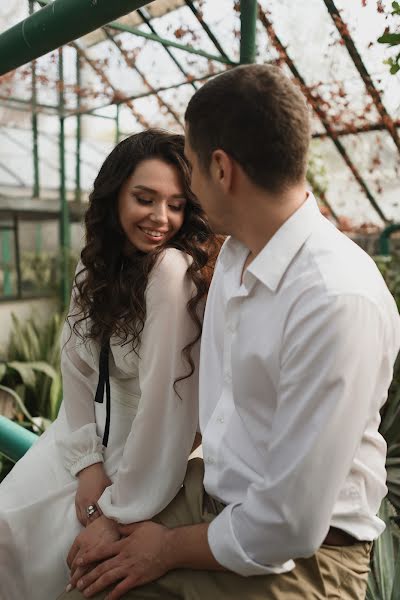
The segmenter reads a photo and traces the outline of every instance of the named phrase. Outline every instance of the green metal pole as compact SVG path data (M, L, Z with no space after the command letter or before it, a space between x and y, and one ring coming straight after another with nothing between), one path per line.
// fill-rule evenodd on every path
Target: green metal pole
M69 268L70 233L69 222L69 209L66 194L65 150L65 128L64 105L64 79L63 56L63 50L61 47L58 52L59 54L59 108L60 112L59 125L59 162L60 184L60 245L61 267L60 271L61 279L61 298L62 308L64 309L68 306L70 293Z
M147 4L147 0L56 0L17 24L0 35L0 76L86 34L111 21L129 13Z
M14 462L18 461L29 449L38 438L38 436L12 421L4 416L0 416L0 453L4 455Z
M40 254L42 250L42 227L41 223L36 224L35 235L35 250L36 256Z
M14 240L14 250L16 270L17 297L20 299L22 298L22 281L21 260L20 251L19 228L19 222L18 215L14 214L13 218Z
M211 54L200 49L197 49L189 45L186 45L166 39L152 33L148 33L136 28L117 22L111 22L106 25L115 30L131 33L132 34L161 44L165 47L171 47L196 55L201 56L210 60L229 65L235 65L238 64L223 56Z
M31 99L32 115L31 119L32 125L32 135L33 157L34 182L33 189L33 198L39 198L39 168L38 145L38 126L37 103L37 93L36 70L36 61L32 61L31 68L31 92L32 94ZM29 0L29 14L34 15L34 0Z
M182 74L188 79L188 74L181 64L167 46L162 46L165 52L171 59L175 64ZM153 25L147 17L145 13L142 9L138 9L137 13L138 13L143 21L148 27L153 34L158 35ZM191 80L190 84L196 91L197 87L195 82Z
M118 144L120 140L120 104L117 104L116 107L115 126L115 143Z
M112 104L124 104L130 100L135 100L140 99L154 95L164 91L167 91L189 85L194 82L203 82L219 73L209 73L198 78L194 78L190 81L184 81L176 84L158 88L143 93L130 96L117 100ZM101 118L115 119L115 116L105 116L97 114L93 112L110 106L110 102L109 102L88 110L83 110L79 113L82 115L89 115ZM64 116L67 117L76 116L77 112L75 111L71 111Z
M80 113L81 105L81 63L79 55L77 51L76 56L76 84L77 88L76 92L77 108L78 113L76 117L76 164L75 177L76 181L75 194L75 199L79 204L81 200L81 121L82 117Z
M241 0L240 5L241 13L240 11L241 28L240 51L240 64L249 64L255 62L256 50L256 34L257 12L257 0Z
M0 101L10 102L19 104L23 106L22 110L27 110L27 105L31 106L33 100L27 100L19 98L9 95L0 95ZM36 107L39 109L49 110L48 111L52 110L51 114L55 114L58 109L58 106L54 105L40 103L36 102Z
M378 240L379 254L389 256L390 254L390 241L389 239L392 234L393 233L400 230L400 224L391 224L385 228L382 232Z
M4 230L1 232L2 248L3 277L3 296L10 296L13 294L11 278L11 230Z

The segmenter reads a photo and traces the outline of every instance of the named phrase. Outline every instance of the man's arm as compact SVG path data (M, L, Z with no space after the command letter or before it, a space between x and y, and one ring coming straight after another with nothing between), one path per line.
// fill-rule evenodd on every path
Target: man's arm
M73 566L75 573L71 580L71 587L77 586L87 597L91 597L113 585L117 585L108 595L107 600L118 600L129 590L157 579L169 571L179 568L186 568L204 570L225 570L215 559L211 551L207 540L208 524L201 524L170 529L150 521L120 527L120 532L124 537L118 542L91 550L82 555ZM104 561L87 574L86 567L100 560Z

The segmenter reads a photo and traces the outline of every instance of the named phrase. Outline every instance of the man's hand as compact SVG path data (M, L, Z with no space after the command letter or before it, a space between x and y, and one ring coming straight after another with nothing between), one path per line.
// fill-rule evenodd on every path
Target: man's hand
M79 558L90 551L101 553L115 542L120 539L121 535L118 528L118 524L114 521L102 515L94 521L84 530L77 536L69 552L67 559L67 563L71 570L71 586L73 587L75 583L87 570L93 566L86 562L84 569L78 562Z
M86 512L86 508L91 504L95 505L106 488L112 484L104 469L103 463L96 463L84 469L78 473L78 487L75 498L75 503L77 518L83 526L87 526L90 521L87 517Z
M113 585L118 584L107 596L107 600L116 600L122 597L125 593L134 588L157 579L175 566L170 562L169 541L169 529L161 525L149 521L118 527L123 539L114 543L105 545L103 544L81 553L75 562L83 572L92 564L101 561L96 567L80 576L77 571L71 580L71 584L78 587L85 597L90 597L104 590Z

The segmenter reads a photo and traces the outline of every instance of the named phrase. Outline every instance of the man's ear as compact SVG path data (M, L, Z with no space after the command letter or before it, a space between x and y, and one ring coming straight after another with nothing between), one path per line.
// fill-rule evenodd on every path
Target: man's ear
M234 167L233 160L225 151L218 149L213 151L211 159L210 172L212 178L216 184L220 186L225 193L229 192L231 189L233 181L233 175Z

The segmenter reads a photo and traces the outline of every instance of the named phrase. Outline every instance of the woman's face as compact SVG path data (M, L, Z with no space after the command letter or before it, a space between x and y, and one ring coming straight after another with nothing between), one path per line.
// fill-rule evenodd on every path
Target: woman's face
M142 252L148 252L170 240L181 229L184 219L186 200L182 183L177 168L156 158L142 161L124 183L121 188L118 198L118 212L121 225L130 244Z

